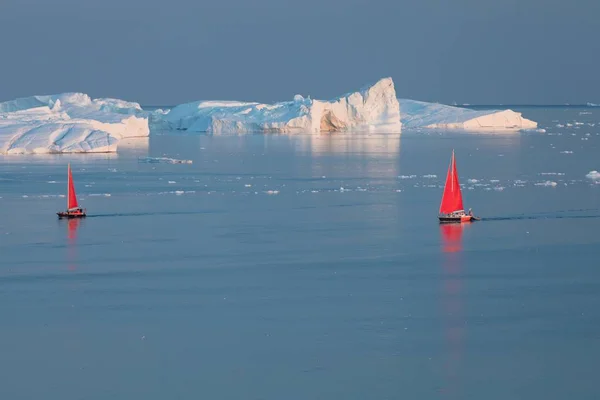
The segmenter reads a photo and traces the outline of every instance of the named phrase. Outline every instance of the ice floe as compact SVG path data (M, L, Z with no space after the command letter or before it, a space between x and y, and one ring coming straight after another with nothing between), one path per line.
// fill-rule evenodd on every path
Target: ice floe
M557 182L551 181L544 181L546 182L541 182L535 183L535 186L540 186L553 187L557 186Z
M540 128L535 129L535 128L533 129L522 129L523 132L538 133L545 133L547 132L546 129Z
M599 181L600 179L600 172L593 170L594 171L590 171L587 175L586 173L586 178L596 181Z
M191 160L183 160L171 158L163 157L139 157L138 160L139 163L158 163L179 164L191 164L194 162Z

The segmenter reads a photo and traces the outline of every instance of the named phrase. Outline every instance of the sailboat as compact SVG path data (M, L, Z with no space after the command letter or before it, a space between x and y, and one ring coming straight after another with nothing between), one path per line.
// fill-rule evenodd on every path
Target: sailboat
M69 162L68 167L68 185L67 206L67 210L62 212L57 212L58 218L79 218L86 217L86 210L79 207L75 191L70 164Z
M479 218L473 216L473 215L470 209L468 213L464 211L462 196L456 166L454 151L453 149L450 165L448 170L443 195L438 216L440 223L450 223L454 222L459 223L466 222L470 222L474 220L479 220Z

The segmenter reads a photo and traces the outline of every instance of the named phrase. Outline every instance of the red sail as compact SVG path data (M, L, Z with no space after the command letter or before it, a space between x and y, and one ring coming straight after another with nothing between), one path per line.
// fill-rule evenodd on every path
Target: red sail
M462 196L459 183L455 159L453 151L450 165L448 171L442 199L440 209L440 214L447 214L464 209L463 206Z
M75 190L72 178L71 168L69 162L68 169L68 198L67 209L69 210L73 208L77 208L78 206Z

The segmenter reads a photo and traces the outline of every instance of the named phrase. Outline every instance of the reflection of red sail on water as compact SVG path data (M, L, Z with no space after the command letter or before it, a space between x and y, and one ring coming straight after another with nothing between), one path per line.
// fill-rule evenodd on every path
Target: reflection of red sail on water
M441 238L441 247L443 255L442 305L444 317L445 337L447 345L446 356L446 382L444 392L452 397L460 398L459 387L461 361L463 353L465 332L465 318L462 298L463 284L462 278L463 254L462 240L463 232L470 225L466 224L441 224L440 228Z
M461 224L440 224L440 230L442 235L443 251L447 253L460 252L462 249L462 235L465 225Z
M69 244L74 244L76 240L77 236L77 230L81 221L82 220L76 219L69 219L67 222L68 230L68 234L67 236L69 240Z
M68 238L67 247L67 261L69 270L75 270L77 262L77 232L82 220L78 218L73 219L69 219L67 222L67 240Z

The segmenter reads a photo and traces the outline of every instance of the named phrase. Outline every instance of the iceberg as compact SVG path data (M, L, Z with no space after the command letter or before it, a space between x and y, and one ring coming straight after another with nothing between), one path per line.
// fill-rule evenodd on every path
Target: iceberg
M402 125L407 128L461 129L471 131L513 131L535 129L537 128L537 123L522 117L521 113L515 112L511 110L476 110L465 108L405 99L399 99L402 115Z
M150 118L152 129L179 130L217 134L232 133L231 134L260 132L265 133L307 133L356 131L398 133L401 129L400 110L392 78L385 78L372 85L329 101L315 100L298 95L291 101L268 104L253 102L225 101L198 101L177 106L169 111L154 112Z
M0 154L74 153L101 152L116 152L119 141L126 138L145 137L149 135L148 117L139 104L116 99L91 99L88 95L81 93L64 93L64 94L28 97L0 103Z

